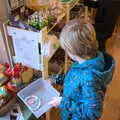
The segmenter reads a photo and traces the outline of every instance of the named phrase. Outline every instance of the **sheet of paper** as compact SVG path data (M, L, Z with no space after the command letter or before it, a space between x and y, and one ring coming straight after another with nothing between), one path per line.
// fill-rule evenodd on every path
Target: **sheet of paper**
M23 29L13 28L11 26L11 33L13 41L14 48L15 52L15 62L20 62L24 65L31 67L35 69L40 69L40 61L39 48L38 44L40 40L38 39L42 38L41 39L43 38L39 36L42 35L42 34L30 31L22 30Z

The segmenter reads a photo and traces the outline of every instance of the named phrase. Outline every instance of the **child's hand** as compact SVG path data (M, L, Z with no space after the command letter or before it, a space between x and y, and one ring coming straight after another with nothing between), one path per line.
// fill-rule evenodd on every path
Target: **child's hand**
M52 84L51 80L52 81L51 79L47 79L47 82L50 84Z
M51 106L54 107L58 107L59 106L62 99L62 97L54 97L51 102L47 103Z
M48 78L47 81L50 85L52 85L56 84L56 80L52 78Z

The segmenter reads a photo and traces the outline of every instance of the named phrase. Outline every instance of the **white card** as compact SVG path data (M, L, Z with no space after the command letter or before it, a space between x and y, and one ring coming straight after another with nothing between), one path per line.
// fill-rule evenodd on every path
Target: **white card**
M16 28L10 27L9 26L9 30L13 40L14 49L15 53L15 62L18 63L22 63L22 64L30 67L35 69L39 69L40 71L40 58L39 51L38 46L39 48L38 44L40 40L38 39L42 38L41 39L43 38L39 36L42 35L42 31L41 34L36 32L28 31Z

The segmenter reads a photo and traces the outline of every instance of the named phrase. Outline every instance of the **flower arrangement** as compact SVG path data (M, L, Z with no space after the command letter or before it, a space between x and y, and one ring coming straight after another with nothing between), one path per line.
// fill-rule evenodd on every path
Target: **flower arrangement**
M20 63L16 64L12 69L9 64L0 64L0 108L6 104L6 103L10 101L10 99L16 96L16 94L20 89L31 81L33 76L33 69L30 68L22 65L23 64Z
M40 12L35 12L34 14L29 17L28 22L29 25L38 30L40 30L45 27L49 25L54 21L54 17L51 15L49 14L51 13L44 13L44 14Z

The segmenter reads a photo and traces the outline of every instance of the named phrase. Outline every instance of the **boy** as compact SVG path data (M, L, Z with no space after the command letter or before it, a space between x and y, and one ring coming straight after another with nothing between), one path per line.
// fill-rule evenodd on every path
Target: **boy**
M63 90L63 96L55 98L48 104L52 106L52 107L56 107L59 106L61 113L61 120L98 120L101 116L106 88L112 79L112 77L114 69L115 64L113 58L109 55L104 53L104 54L98 51L98 44L93 26L90 24L84 21L80 20L73 20L66 24L61 33L60 38L60 42L61 46L67 53L74 62L71 67L66 74L57 78L56 76L56 83L60 83L60 84L64 83Z

